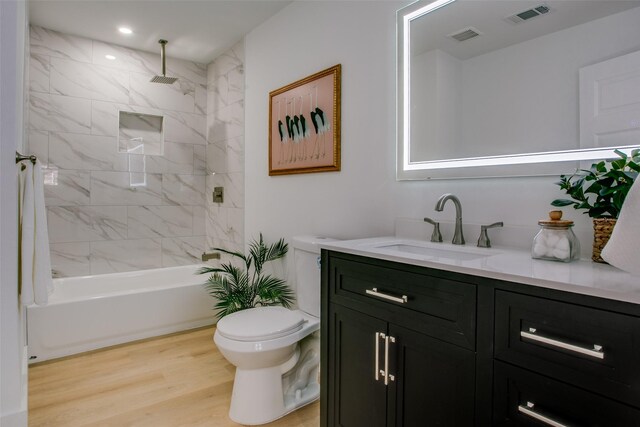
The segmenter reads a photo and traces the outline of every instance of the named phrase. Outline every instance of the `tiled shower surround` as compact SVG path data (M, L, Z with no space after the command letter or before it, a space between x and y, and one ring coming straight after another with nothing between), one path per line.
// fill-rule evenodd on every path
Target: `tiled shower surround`
M56 277L87 275L199 263L201 254L216 235L207 236L207 230L228 236L228 216L222 227L211 227L208 222L216 219L217 213L206 212L214 208L207 201L207 163L215 162L212 155L207 156L207 133L211 139L216 127L225 130L227 121L215 119L207 130L207 104L215 104L207 89L207 65L167 58L168 75L179 78L173 85L150 83L149 79L160 71L160 56L92 40L68 35L38 27L32 27L30 33L31 59L29 73L29 150L45 164L45 194L53 270ZM164 142L161 155L130 154L118 149L119 111L164 116ZM115 60L106 59L106 55L116 56Z
M207 175L208 213L206 225L207 246L243 251L244 242L244 44L241 42L209 64L207 76L207 127L208 131L207 164L210 173ZM211 195L215 186L222 186L224 190L224 203L213 203Z

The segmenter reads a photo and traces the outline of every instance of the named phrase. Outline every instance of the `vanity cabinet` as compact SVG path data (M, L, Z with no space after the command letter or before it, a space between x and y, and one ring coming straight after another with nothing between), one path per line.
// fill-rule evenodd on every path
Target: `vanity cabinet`
M640 318L590 307L586 307L565 302L498 290L495 293L496 306L495 347L494 353L496 359L537 372L562 381L609 396L631 405L640 406Z
M577 426L628 427L640 425L640 410L600 395L546 376L540 375L522 368L496 361L495 366L494 413L494 426Z
M640 307L635 304L515 283L331 251L322 251L322 358L321 426L367 427L412 426L640 426Z
M494 349L495 361L494 419L497 425L549 425L640 426L640 317L564 301L538 297L502 290L495 290L495 338Z
M363 259L355 260L346 255L333 254L328 261L329 282L323 297L326 301L324 353L328 350L326 367L322 369L326 391L324 402L328 407L322 425L351 427L420 426L428 419L431 425L454 426L474 426L475 346L475 285L453 281L441 276L427 275L402 269L381 266Z

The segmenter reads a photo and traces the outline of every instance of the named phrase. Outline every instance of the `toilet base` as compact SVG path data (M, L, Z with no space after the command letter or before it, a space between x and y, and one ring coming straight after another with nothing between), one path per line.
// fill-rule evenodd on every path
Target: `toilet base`
M317 332L308 336L299 343L293 356L284 364L273 367L261 369L236 369L229 416L234 422L247 425L258 425L268 423L280 418L297 409L319 399L320 387L318 382L319 356L319 336Z

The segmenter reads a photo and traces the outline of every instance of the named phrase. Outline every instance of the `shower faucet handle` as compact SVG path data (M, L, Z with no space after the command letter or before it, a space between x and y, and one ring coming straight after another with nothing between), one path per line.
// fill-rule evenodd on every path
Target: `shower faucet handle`
M425 217L423 222L426 222L434 226L430 241L433 242L442 242L443 240L442 235L440 231L440 223L433 220L431 218Z

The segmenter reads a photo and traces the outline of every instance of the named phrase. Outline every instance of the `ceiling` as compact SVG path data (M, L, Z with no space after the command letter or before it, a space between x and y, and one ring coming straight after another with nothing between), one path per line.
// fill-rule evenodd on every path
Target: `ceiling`
M166 50L167 56L203 63L208 63L239 41L245 35L289 4L289 0L107 0L29 0L29 18L31 24L73 35L80 36L154 53L159 51L158 39L164 38L169 41ZM126 26L134 30L132 35L122 35L117 28L121 26Z

